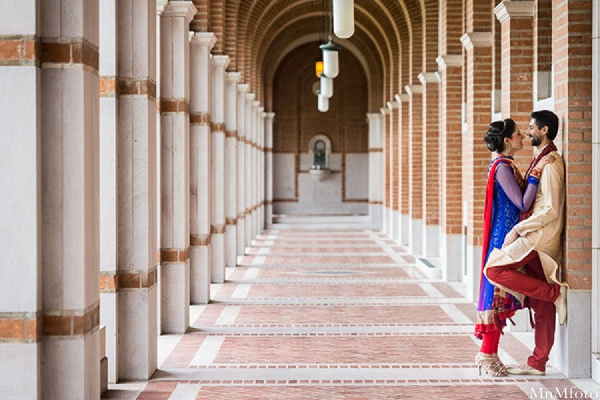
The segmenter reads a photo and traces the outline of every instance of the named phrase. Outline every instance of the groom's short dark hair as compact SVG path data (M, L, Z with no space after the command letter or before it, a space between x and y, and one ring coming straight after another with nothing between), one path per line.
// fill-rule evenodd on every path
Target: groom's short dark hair
M534 119L538 129L542 129L546 125L548 128L547 138L551 140L554 140L558 133L559 119L557 115L553 112L548 110L543 110L539 111L535 111L530 114L531 118Z

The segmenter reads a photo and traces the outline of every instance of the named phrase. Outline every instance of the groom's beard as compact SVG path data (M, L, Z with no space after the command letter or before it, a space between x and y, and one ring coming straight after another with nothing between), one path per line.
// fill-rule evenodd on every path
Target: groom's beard
M531 142L532 146L538 147L541 143L541 139L540 138L532 137Z

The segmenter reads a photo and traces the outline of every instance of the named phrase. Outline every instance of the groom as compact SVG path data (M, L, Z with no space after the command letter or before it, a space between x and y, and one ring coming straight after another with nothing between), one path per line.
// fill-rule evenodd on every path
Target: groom
M528 358L526 366L521 368L508 368L508 373L522 375L545 375L545 368L554 340L556 311L561 325L566 322L566 285L559 282L557 278L558 263L561 252L561 238L565 200L564 167L563 159L557 152L553 141L558 133L559 119L553 112L547 110L531 112L531 121L526 133L536 148L534 157L524 178L526 181L530 172L541 158L547 155L553 157L554 161L546 165L539 184L538 190L532 211L526 215L522 215L521 220L507 235L502 249L494 249L488 259L484 272L490 282L512 294L528 307L534 310L535 322L535 347L532 355Z

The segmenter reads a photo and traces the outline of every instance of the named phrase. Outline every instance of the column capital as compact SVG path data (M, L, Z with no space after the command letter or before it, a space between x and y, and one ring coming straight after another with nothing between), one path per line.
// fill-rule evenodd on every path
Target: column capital
M383 117L385 117L385 116L390 114L392 112L386 107L382 107L381 109L380 107L380 112Z
M266 119L269 121L273 121L274 118L276 114L273 112L267 112L266 115Z
M168 2L168 0L156 0L156 13L159 17L162 14Z
M448 67L457 67L462 66L463 62L463 55L447 54L435 58L438 65L438 72L444 71Z
M211 61L212 65L216 67L220 67L224 69L229 65L230 60L229 56L225 55L213 55L211 59Z
M246 100L250 102L252 102L255 98L256 97L254 93L246 93L245 96Z
M422 94L423 92L423 86L420 84L412 84L410 85L406 85L405 87L405 91L406 91L408 95L417 94Z
M470 50L474 47L491 47L493 43L493 37L491 32L466 32L461 36L460 40L466 50Z
M239 82L241 78L241 73L236 71L232 71L234 72L226 72L226 76L228 81L235 83Z
M397 94L394 96L396 101L399 104L403 102L407 102L410 100L410 96L406 93L401 93L403 94Z
M253 101L252 102L252 106L258 109L260 105L260 101L256 100L255 100Z
M533 1L515 1L505 0L500 3L495 7L493 11L496 17L501 24L511 18L528 17L533 17L535 9Z
M381 120L382 116L381 113L368 113L366 114L369 121L369 122L378 121L376 120Z
M177 17L181 17L185 18L187 24L189 23L197 12L196 8L191 1L176 1L174 2L169 2L166 6L162 14L163 17L168 17L172 18Z
M436 83L440 82L439 75L435 72L423 72L418 75L418 78L422 85L426 85L428 83Z
M248 93L249 89L249 85L247 84L239 84L237 85L238 89L238 92L242 94L244 94Z
M210 51L214 46L216 44L217 38L215 34L211 32L195 32L191 38L190 43L196 45L202 45L207 46Z
M395 101L388 101L386 104L386 106L389 110L396 109L398 108L399 104Z

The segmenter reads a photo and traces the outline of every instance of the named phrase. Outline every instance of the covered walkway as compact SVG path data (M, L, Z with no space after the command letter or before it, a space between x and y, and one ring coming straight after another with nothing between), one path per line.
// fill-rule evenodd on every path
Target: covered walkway
M366 217L322 217L307 224L308 219L288 219L259 235L237 266L228 268L226 283L211 286L212 300L208 305L190 307L190 328L185 335L164 335L159 338L159 369L148 382L111 384L102 399L408 399L475 399L498 398L508 399L547 398L549 393L582 398L584 391L597 397L600 387L591 380L570 380L551 366L546 377L524 378L496 378L479 375L473 361L479 347L472 334L475 306L463 296L462 283L449 283L429 278L406 250L367 224ZM506 364L524 363L532 337L531 332L507 333L501 340L500 356Z

